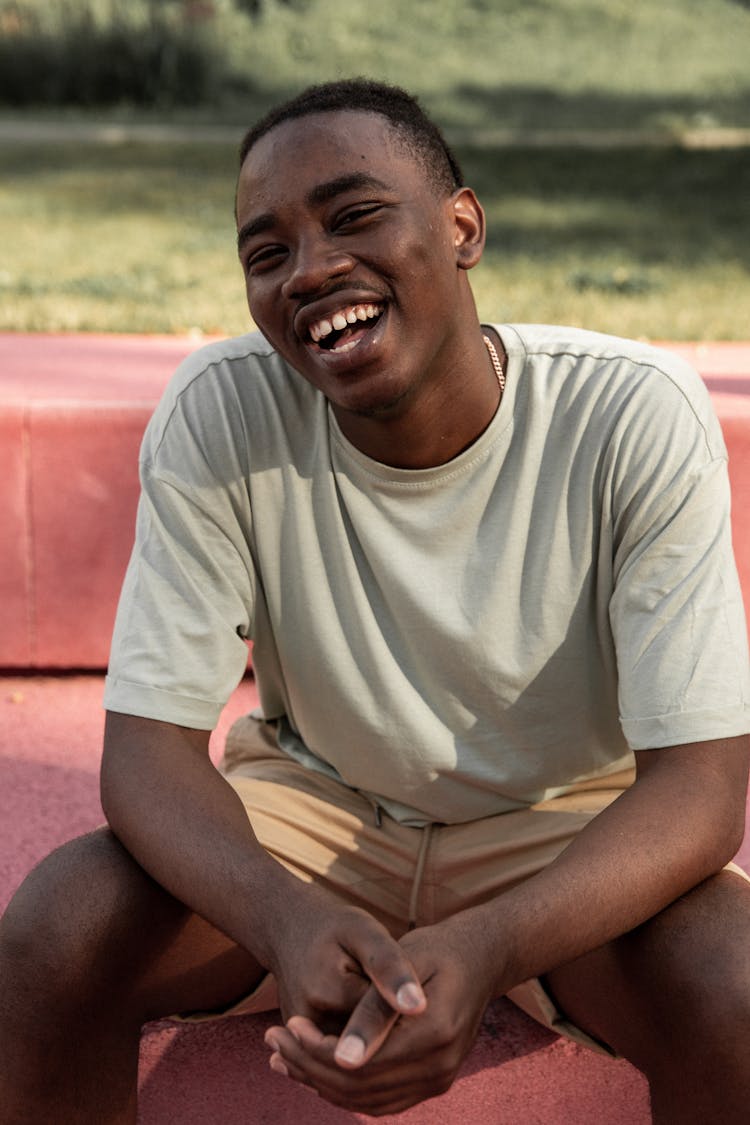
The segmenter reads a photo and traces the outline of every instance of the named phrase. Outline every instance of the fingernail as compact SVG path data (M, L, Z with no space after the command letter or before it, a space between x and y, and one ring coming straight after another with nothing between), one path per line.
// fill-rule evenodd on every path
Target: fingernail
M275 1054L270 1057L269 1064L270 1068L275 1072L286 1077L290 1076L288 1070L284 1062L278 1054Z
M397 1002L400 1009L408 1011L420 1007L423 1001L423 995L422 991L417 985L412 982L408 982L401 986L397 993Z
M340 1060L351 1064L355 1064L361 1061L365 1052L365 1043L359 1036L353 1035L348 1035L342 1040L338 1044L335 1051L335 1057Z

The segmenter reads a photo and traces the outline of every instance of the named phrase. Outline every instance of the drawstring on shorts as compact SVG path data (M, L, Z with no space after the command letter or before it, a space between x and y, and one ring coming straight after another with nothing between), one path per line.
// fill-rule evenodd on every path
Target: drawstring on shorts
M428 822L421 830L421 836L410 897L408 913L408 930L414 929L417 924L417 911L419 896L421 889L426 861L434 825Z
M429 822L417 830L421 832L410 896L408 911L408 930L413 930L417 925L417 909L424 876L425 867L433 830L437 826L433 823ZM375 825L378 829L382 827L382 810L376 799L366 792L359 790L357 791L372 805Z

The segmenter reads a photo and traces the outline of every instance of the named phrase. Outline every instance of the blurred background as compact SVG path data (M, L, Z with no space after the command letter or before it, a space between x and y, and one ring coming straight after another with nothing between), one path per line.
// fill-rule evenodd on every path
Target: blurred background
M413 0L342 4L321 0L0 0L0 330L237 333L250 327L235 251L232 209L237 145L245 128L272 104L311 82L361 73L408 86L443 126L488 212L491 240L473 282L484 319L573 323L625 335L674 340L747 339L750 335L750 0Z

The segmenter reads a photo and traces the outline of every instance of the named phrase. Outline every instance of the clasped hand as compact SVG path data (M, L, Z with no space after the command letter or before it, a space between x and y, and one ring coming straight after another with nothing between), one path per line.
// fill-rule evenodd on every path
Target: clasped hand
M448 1089L475 1038L486 1005L492 997L491 973L478 971L476 945L465 915L410 932L396 942L382 925L364 911L338 904L333 908L327 898L325 916L313 918L306 912L304 950L298 938L282 942L274 970L278 981L284 1025L270 1028L266 1034L271 1068L309 1086L333 1104L373 1115L396 1113Z

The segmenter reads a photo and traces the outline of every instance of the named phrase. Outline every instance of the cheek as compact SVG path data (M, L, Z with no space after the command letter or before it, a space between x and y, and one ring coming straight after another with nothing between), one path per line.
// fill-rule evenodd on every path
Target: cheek
M434 247L428 249L422 244L414 248L410 256L408 272L401 274L406 283L403 289L407 296L409 304L420 319L427 315L442 316L444 308L454 300L457 270L454 259L442 250Z
M277 327L278 316L274 319L274 311L278 312L280 305L279 300L274 301L271 295L265 288L248 279L246 283L246 297L250 314L257 326L263 330L265 335L269 336L276 333L274 331Z
M416 236L409 240L405 240L400 250L401 259L406 265L412 276L429 280L432 285L452 275L456 265L456 257L453 245L446 239L444 231L428 225Z

